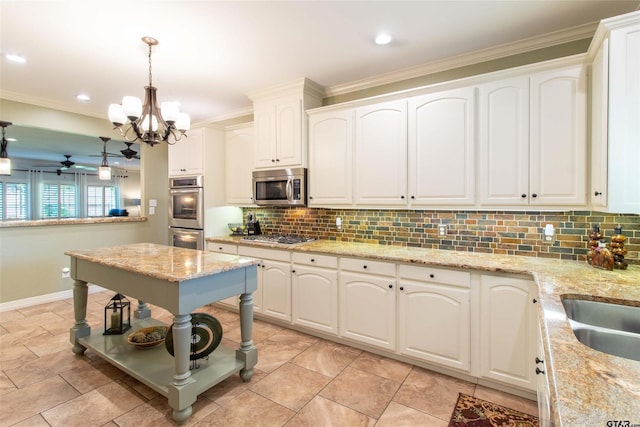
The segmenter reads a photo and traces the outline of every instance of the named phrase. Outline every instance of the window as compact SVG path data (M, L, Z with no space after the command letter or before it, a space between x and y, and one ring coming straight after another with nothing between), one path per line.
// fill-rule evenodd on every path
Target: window
M27 210L28 188L26 183L20 183L0 182L0 220L26 220L28 214Z
M75 185L67 184L43 184L41 199L41 219L64 218L72 218L77 217L77 197Z
M110 210L117 207L116 202L117 199L116 194L116 187L112 186L101 186L87 185L87 215L90 217L108 216Z

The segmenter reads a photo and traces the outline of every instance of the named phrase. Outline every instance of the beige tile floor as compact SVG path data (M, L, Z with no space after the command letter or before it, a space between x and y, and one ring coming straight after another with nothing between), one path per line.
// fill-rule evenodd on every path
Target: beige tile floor
M201 395L193 406L193 414L185 425L196 426L314 426L394 426L446 426L460 391L534 415L538 412L534 402L383 357L260 321L255 321L253 339L259 350L259 359L252 381L243 384L236 374ZM69 341L69 329L74 321L71 299L0 313L0 426L166 426L174 425L166 399L106 362L90 351L83 356L74 356ZM238 314L215 307L204 307L199 310L211 313L222 323L224 332L223 343L237 348L240 334ZM113 295L103 292L89 295L88 322L96 329L102 325L103 307ZM166 311L153 306L152 315L170 324L172 318Z

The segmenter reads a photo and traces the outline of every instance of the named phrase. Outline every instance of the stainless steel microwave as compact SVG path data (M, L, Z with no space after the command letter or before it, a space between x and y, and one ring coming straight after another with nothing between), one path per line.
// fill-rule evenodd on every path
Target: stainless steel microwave
M285 169L258 171L253 171L253 196L255 204L265 206L306 206L307 200L307 172L306 168L289 168Z

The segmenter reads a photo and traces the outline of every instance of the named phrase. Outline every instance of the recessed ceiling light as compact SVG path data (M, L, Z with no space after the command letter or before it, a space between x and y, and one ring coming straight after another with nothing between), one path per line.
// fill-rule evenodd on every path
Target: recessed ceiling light
M384 45L388 44L392 41L392 37L388 34L386 33L382 33L378 35L377 35L375 39L375 43L378 45Z
M13 62L20 63L24 63L26 62L26 58L20 55L16 54L6 54L5 57L9 60Z
M80 101L87 102L91 100L90 96L86 94L79 94L75 97Z

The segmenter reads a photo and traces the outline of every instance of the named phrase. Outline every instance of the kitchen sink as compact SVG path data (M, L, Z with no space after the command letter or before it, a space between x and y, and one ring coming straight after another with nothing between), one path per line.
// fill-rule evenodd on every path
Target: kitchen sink
M562 302L574 334L579 341L593 349L616 356L633 360L640 361L640 307L635 307L617 304L569 298L563 298Z
M640 307L636 307L618 304L569 298L563 298L562 303L569 319L585 324L621 331L632 332L640 335Z

